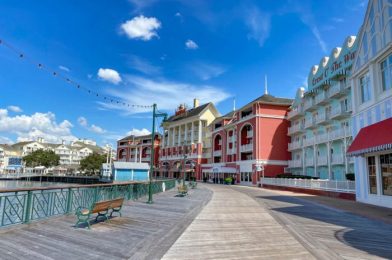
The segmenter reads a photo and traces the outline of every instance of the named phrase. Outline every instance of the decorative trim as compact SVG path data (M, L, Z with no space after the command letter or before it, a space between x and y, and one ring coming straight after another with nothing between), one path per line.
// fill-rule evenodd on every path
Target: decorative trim
M347 156L361 156L365 154L370 153L382 151L388 150L392 149L392 143L388 143L390 144L385 144L377 146L371 147L364 149L359 150L348 153L347 152Z

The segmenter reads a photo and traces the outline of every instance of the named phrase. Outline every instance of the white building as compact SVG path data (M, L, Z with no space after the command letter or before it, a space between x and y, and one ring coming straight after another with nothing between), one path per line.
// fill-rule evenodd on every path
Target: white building
M348 151L349 155L355 156L356 192L357 200L363 202L392 208L392 82L392 1L382 0L370 0L367 9L364 21L359 34L359 44L356 59L353 68L351 80L353 100L353 110L352 127L354 140Z
M286 171L297 175L305 175L333 180L346 180L346 174L354 172L353 160L346 156L346 150L351 141L350 121L352 108L351 101L351 85L348 79L350 75L352 66L357 48L357 41L355 36L349 36L344 42L341 47L337 47L333 49L330 55L322 58L319 65L314 65L311 70L308 77L308 89L300 88L297 92L295 100L288 115L291 125L288 132L291 138L288 148L292 155Z

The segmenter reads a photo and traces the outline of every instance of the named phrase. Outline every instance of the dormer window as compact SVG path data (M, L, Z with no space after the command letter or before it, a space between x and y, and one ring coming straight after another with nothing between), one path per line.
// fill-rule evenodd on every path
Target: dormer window
M246 110L241 112L241 118L243 118L251 115L252 113L252 108L250 108Z
M222 123L216 123L215 125L215 129L217 129L221 127L222 127Z

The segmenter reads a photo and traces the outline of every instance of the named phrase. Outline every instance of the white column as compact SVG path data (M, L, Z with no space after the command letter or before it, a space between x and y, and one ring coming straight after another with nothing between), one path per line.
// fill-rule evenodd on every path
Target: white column
M162 148L166 147L165 146L165 130L163 131L162 142Z
M138 149L136 146L135 148L135 162L137 162L138 153Z
M192 122L191 131L191 143L194 143L194 122Z
M331 153L331 145L329 141L327 143L327 156L328 172L328 176L329 180L332 180L332 176L331 161L332 161L331 156L332 156ZM336 154L336 151L335 152Z
M173 130L176 130L172 127L171 129L172 133L172 139L171 137L172 141L171 139L172 147L174 147L174 143L175 131Z
M198 143L202 143L202 124L201 120L199 120L198 135Z
M188 139L188 124L185 124L184 128L185 126L184 131L184 141L186 141L187 143Z
M141 162L142 154L142 146L140 146L139 157L139 162Z
M182 145L181 144L181 126L182 125L178 126L178 146Z

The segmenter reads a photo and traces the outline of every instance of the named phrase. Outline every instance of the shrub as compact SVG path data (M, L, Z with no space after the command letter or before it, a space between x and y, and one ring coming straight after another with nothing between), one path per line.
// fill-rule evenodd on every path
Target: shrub
M232 179L233 178L229 177L225 179L225 183L227 184L231 184L232 183Z
M355 174L353 173L347 173L346 175L346 179L351 181L355 181Z
M316 177L304 175L300 175L284 174L279 174L275 177L278 178L284 178L295 179L293 178L300 179L319 179L319 177Z

